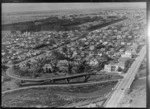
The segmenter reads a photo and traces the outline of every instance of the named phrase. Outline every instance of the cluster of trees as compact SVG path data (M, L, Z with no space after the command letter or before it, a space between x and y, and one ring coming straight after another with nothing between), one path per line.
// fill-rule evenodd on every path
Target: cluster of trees
M20 70L19 66L16 66L13 68L17 69L18 73L19 72L18 74L22 76L35 77L40 77L42 74L47 73L54 73L56 75L69 75L82 73L87 72L87 73L94 69L95 67L90 66L86 60L77 61L61 60L55 60L57 59L53 60L52 62L45 62L47 63L52 67L48 68L47 68L44 70L42 65L37 67L38 66L33 67L32 68L30 64L25 65L28 67L21 69ZM101 63L100 63L98 68L103 68L104 66L105 63L106 65L107 61L103 61L103 59ZM101 69L96 69L99 70ZM95 68L94 70L96 70Z
M120 19L115 20L108 22L103 22L105 23L95 25L88 28L88 31L92 31L99 28L104 27L111 24L115 23L119 21L121 21L127 18L122 18Z
M98 69L95 69L95 67L93 67L89 65L87 60L84 59L84 58L78 61L73 59L72 57L72 59L68 57L67 57L59 52L55 51L53 54L53 56L50 56L54 59L46 59L48 60L41 62L43 61L40 61L40 65L37 66L37 65L32 66L30 63L26 63L26 68L19 68L19 66L17 65L13 66L15 67L13 68L17 70L19 75L23 76L34 77L40 77L42 74L47 73L54 73L56 75L69 75L82 73L87 72L87 73L92 70L94 69L94 70L102 70L99 68L103 68L106 63L110 60L108 57L109 56L104 56L103 58L99 59L99 63L100 62L98 66ZM47 64L51 67L46 67L45 69L43 68L45 64ZM65 47L64 50L65 52Z
M2 70L6 71L8 68L7 66L2 64L2 68L1 66Z
M22 32L29 31L39 31L44 30L42 31L47 30L65 30L63 31L68 30L80 29L76 26L81 24L83 23L90 22L92 22L93 21L103 19L100 17L93 17L93 18L86 16L88 17L78 18L72 17L72 19L66 19L68 18L61 19L63 18L58 18L57 16L54 16L44 19L33 21L21 22L17 23L9 24L2 25L3 30L18 31L18 30Z
M90 67L86 64L86 62L85 61L80 63L66 61L68 62L63 64L61 62L63 61L61 60L57 62L56 62L52 64L53 63L48 63L53 67L49 68L46 68L46 72L45 71L42 67L31 67L29 70L28 66L28 64L26 68L21 68L20 70L19 66L14 66L14 70L15 69L17 74L21 76L36 77L38 77L45 73L53 73L56 75L63 75L61 74L65 75L68 74L66 75L70 74L69 75L73 74L82 73L86 70L88 69L85 69Z

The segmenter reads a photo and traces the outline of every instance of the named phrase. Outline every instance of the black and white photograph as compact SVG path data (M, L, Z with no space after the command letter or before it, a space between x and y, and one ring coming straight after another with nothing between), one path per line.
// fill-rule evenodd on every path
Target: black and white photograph
M32 3L2 3L1 18L1 74L1 107L7 107L28 108L32 107L37 108L50 108L54 107L69 108L73 107L78 108L111 108L109 107L118 108L122 108L126 107L131 108L147 108L147 65L148 61L147 56L147 2L100 2L62 3L38 3L34 2Z

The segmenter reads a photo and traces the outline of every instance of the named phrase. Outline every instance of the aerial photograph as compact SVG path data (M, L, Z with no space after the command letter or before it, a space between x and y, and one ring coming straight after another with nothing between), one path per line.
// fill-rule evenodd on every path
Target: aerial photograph
M146 38L147 36L147 27L146 2L119 2L75 3L2 3L1 24L1 66L1 107L34 107L38 108L67 107L83 108L87 107L90 108L97 107L101 108L114 107L125 107L138 108L136 107L146 108L147 104L146 76L147 70L147 54L146 50L147 42Z

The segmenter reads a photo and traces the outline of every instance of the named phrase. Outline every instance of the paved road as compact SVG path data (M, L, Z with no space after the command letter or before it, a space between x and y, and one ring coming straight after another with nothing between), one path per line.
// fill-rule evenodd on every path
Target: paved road
M126 92L130 87L135 77L136 73L137 73L140 66L146 54L146 46L144 46L141 50L139 54L139 55L131 66L126 74L118 86L114 92L111 97L104 106L105 107L118 107L120 100L122 99Z

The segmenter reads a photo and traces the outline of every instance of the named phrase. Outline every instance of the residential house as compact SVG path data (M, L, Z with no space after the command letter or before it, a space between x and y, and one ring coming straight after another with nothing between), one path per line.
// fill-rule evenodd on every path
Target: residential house
M131 59L132 58L132 54L131 51L125 51L125 53L120 55L122 56L120 57L127 57Z
M104 66L104 71L109 72L117 72L118 70L118 65L115 63L109 63L109 64Z

